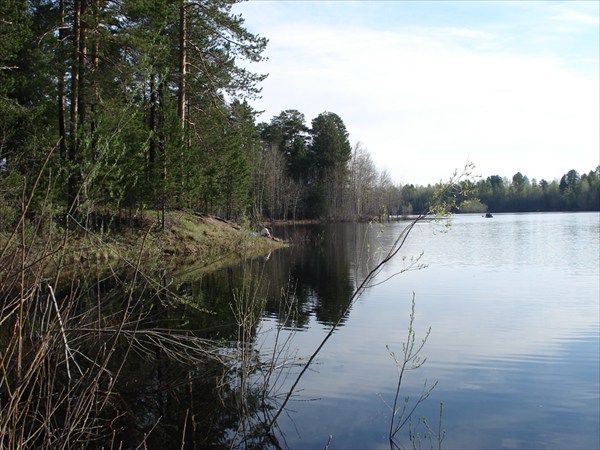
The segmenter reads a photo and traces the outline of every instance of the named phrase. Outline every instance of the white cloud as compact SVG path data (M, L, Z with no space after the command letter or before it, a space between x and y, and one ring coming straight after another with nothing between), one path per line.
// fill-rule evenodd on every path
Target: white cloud
M572 168L581 171L593 169L599 162L599 91L597 78L587 77L568 68L560 55L530 55L505 47L511 36L465 27L402 27L401 31L379 30L360 26L330 25L303 22L296 18L292 21L275 23L268 27L269 61L257 70L271 74L264 85L263 98L255 107L266 112L261 119L267 121L284 109L299 109L309 121L325 110L336 112L343 119L354 142L362 141L380 168L386 168L395 181L424 184L446 178L469 158L483 175L498 174L511 177L518 170L532 178L555 178ZM584 20L579 15L571 15L569 20Z
M552 16L551 15L551 19L559 22L569 22L577 24L591 25L596 27L600 25L600 17L596 14L582 12L568 8L562 10L559 14Z

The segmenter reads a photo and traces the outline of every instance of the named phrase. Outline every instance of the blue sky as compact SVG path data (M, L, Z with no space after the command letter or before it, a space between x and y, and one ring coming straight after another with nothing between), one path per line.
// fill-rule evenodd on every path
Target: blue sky
M248 30L270 39L265 55L269 60L251 66L254 71L270 74L263 84L262 96L251 105L263 113L258 120L267 122L286 108L302 111L308 124L322 111L336 112L349 130L351 145L361 142L381 171L385 169L396 183L429 184L447 178L468 161L475 163L477 174L512 177L517 171L537 180L558 178L572 168L583 174L600 164L600 103L599 80L600 2L521 1L517 2L383 1L284 1L251 0L235 6L234 11L244 16Z

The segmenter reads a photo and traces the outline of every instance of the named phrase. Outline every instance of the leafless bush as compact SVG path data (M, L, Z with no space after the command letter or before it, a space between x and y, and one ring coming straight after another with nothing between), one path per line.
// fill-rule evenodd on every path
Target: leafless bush
M143 243L135 261L119 261L120 265L129 268L129 276L124 278L92 264L82 265L76 255L67 252L71 231L47 227L52 218L36 211L33 222L27 217L31 197L23 199L18 225L3 241L0 250L0 449L120 448L129 408L123 399L119 387L127 362L132 358L159 358L190 366L209 360L225 364L225 357L214 342L184 331L150 326L149 312L151 308L146 299L149 291L164 292L164 287L142 272L140 267ZM144 447L148 433L136 443ZM78 239L90 238L83 229ZM159 417L148 426L151 432ZM102 241L95 241L94 245L102 246ZM111 285L110 289L100 289L104 285Z

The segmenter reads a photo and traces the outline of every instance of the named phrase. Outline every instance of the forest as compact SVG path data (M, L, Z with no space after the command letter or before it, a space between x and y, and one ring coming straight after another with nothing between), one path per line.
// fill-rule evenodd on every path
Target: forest
M265 123L256 123L259 114L248 103L260 95L260 83L268 75L250 72L242 62L261 62L268 40L247 31L242 17L231 12L235 0L169 1L120 0L11 0L0 3L0 229L12 229L19 218L24 199L30 196L29 215L48 210L65 225L77 223L89 230L101 229L116 217L132 217L152 211L163 225L166 211L184 209L257 224L265 220L358 220L389 215L408 215L424 212L437 186L397 185L386 170L379 170L363 143L351 144L343 119L334 112L322 112L308 124L302 112L289 108ZM469 181L476 198L461 198L459 212L598 210L600 206L600 167L581 174L572 168L554 180L531 180L519 172L510 179L495 175Z
M281 448L277 421L305 371L383 266L399 252L421 213L472 212L600 210L600 167L583 173L569 167L554 180L533 180L518 172L512 177L453 177L447 182L425 186L394 183L394 175L378 168L364 143L351 143L342 117L326 109L313 119L290 107L263 124L250 104L260 95L265 74L251 72L251 63L263 60L268 39L248 32L243 17L232 12L235 0L0 0L0 409L0 449L151 448ZM271 292L262 271L272 254L250 259L249 270L238 275L228 266L223 283L209 278L206 292L202 286L204 263L248 257L251 241L276 244L245 229L278 220L342 221L384 219L393 216L414 216L389 249L381 252L366 241L364 267L352 277L342 235L313 237L299 231L284 242L304 247L293 266L274 255L270 262L284 282ZM307 361L284 336L290 324L304 325L315 311L318 321L332 328ZM269 307L276 315L275 340L284 346L271 349L255 347L260 323ZM210 243L210 253L185 255L164 244L168 241L185 244ZM224 223L237 234L197 227L174 216ZM404 369L418 357L407 344L396 390L397 400ZM406 342L414 342L414 301ZM332 299L328 304L311 303L316 292ZM281 396L281 389L296 369L295 381ZM406 270L421 268L418 258L406 262ZM336 258L319 249L326 240ZM391 426L398 419L393 408Z

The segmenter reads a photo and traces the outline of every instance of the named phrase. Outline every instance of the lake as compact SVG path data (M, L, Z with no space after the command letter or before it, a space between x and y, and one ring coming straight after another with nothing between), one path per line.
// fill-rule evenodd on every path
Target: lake
M425 416L434 430L438 430L440 406L443 402L442 428L446 431L441 447L449 449L541 449L600 448L600 401L599 288L600 222L598 213L553 214L497 214L490 220L477 215L454 216L449 227L437 222L421 222L413 229L399 255L388 264L356 302L299 383L298 392L279 419L280 443L293 448L323 448L331 437L330 448L389 448L390 404L393 400L399 371L386 346L399 355L406 340L411 303L414 293L416 341L420 341L432 327L421 354L428 359L423 366L404 375L400 396L416 401L426 381L437 384L430 397L416 408L414 418ZM283 331L293 337L289 347L301 357L311 354L348 303L353 289L407 225L403 221L380 225L344 224L278 228L274 233L299 244L273 254L264 264L264 279L270 282L268 309L258 340L262 348L273 348L272 332L276 327L276 295L283 285L292 285L298 310L297 319ZM422 254L418 262L428 267L397 274ZM401 445L412 446L406 432L400 440ZM280 388L290 385L287 378Z
M448 222L420 222L412 229L399 253L369 282L370 287L352 301L353 292L406 228L408 221L373 224L330 224L277 227L274 234L291 242L292 246L217 272L193 276L172 286L194 306L167 309L162 318L184 319L188 328L225 341L222 355L237 354L241 361L222 378L217 378L206 363L189 372L161 363L153 370L144 365L148 386L171 384L171 393L150 397L138 393L131 403L138 406L139 430L161 416L164 436L186 436L186 444L206 448L259 447L354 449L389 448L391 409L398 381L398 368L390 352L401 358L414 298L414 333L417 346L427 337L420 354L426 361L421 367L404 373L399 396L401 405L407 396L410 410L424 390L436 386L393 440L401 448L488 449L591 449L600 447L600 215L596 213L543 213L537 214L498 214L489 220L478 215L457 215ZM261 439L262 422L272 419L303 364L338 321L339 325L300 380L283 413L278 418L272 440ZM265 301L251 314L245 316L234 306L250 299ZM248 320L245 334L235 323ZM140 386L142 375L136 375L131 386ZM173 439L173 448L181 448L181 440ZM441 444L436 438L445 429ZM430 428L431 443L423 417Z

